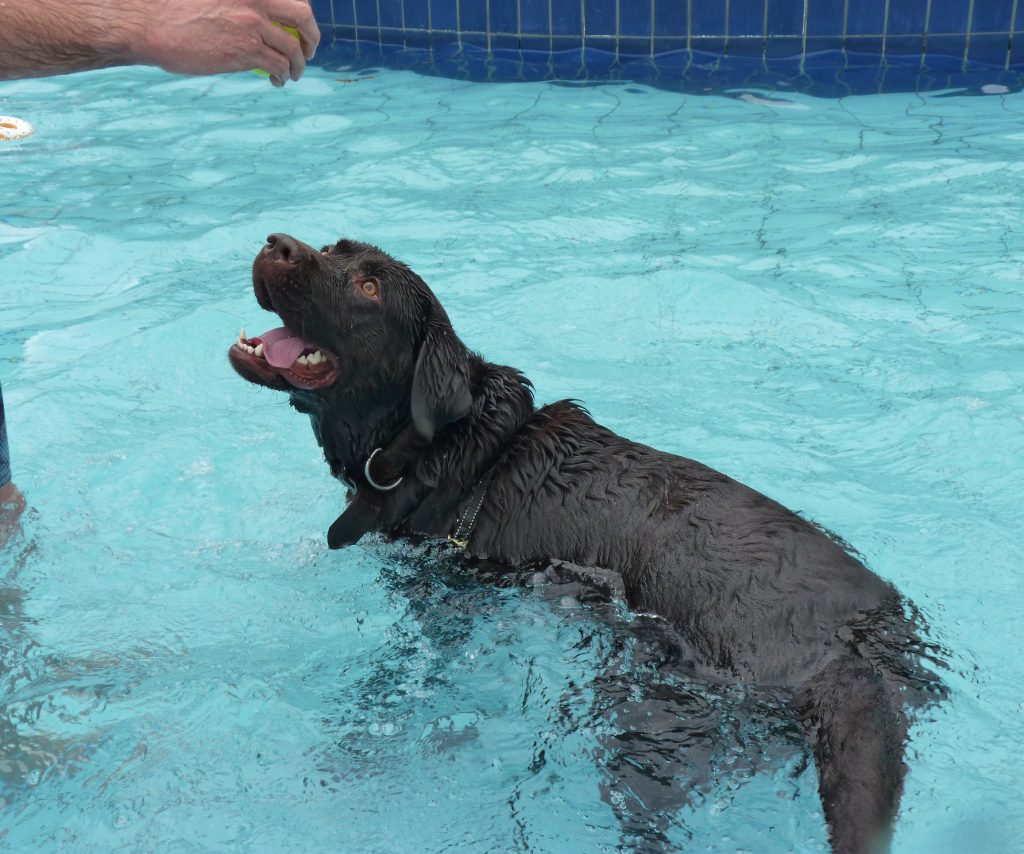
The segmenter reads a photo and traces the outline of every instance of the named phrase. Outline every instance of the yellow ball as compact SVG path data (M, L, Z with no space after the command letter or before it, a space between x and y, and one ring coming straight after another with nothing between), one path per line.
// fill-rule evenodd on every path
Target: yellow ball
M285 25L278 21L273 21L277 26L291 34L293 36L301 41L301 37L299 31L293 27ZM270 75L266 70L257 68L252 71L261 76L266 77Z

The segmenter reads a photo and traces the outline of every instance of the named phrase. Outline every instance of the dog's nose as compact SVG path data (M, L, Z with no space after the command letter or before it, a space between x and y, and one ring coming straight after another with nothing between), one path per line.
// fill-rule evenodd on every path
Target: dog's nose
M263 251L269 258L291 263L296 263L308 257L308 247L286 234L275 233L267 236L267 244Z

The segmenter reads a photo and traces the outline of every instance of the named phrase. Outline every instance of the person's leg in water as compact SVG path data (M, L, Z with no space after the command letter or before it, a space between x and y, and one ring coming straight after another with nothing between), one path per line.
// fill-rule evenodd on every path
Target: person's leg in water
M11 480L10 462L2 393L2 388L0 388L0 546L4 545L12 534L17 530L20 517L25 505L24 497Z

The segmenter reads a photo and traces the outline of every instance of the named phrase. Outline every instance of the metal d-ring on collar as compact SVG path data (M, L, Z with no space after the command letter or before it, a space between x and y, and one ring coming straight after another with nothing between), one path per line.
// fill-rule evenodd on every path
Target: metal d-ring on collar
M402 482L403 478L399 477L392 483L388 485L384 485L377 483L370 473L370 466L374 458L383 448L377 447L370 455L367 459L364 465L364 476L369 485L378 491L386 492L394 489Z

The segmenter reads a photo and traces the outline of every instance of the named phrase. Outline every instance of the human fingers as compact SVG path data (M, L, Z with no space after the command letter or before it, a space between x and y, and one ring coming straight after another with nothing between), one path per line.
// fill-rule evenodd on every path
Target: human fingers
M288 67L283 74L279 74L282 80L299 80L306 67L306 58L302 52L302 44L288 31L268 22L260 28L260 36L267 47L281 54L287 59ZM279 71L278 66L271 71Z
M293 27L299 31L305 58L312 59L320 41L320 31L309 3L305 0L273 0L268 6L267 13L271 18L289 26Z
M287 79L291 79L290 61L288 57L265 43L261 43L255 53L255 60L258 64L258 68L266 72L271 83L278 88L282 87ZM291 41L297 41L294 37Z

